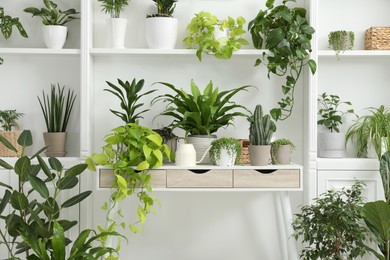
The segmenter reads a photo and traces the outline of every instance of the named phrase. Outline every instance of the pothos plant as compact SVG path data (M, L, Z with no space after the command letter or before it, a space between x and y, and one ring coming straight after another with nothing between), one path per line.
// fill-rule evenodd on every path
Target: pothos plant
M109 259L118 259L117 250L104 245L103 240L111 236L122 236L115 232L103 232L99 233L91 229L82 230L74 242L67 237L66 232L77 226L77 220L65 219L61 212L80 203L90 195L92 191L86 191L73 196L64 201L60 201L61 195L65 191L78 186L78 176L86 170L87 164L78 164L66 170L57 158L49 158L47 163L40 155L47 147L42 148L30 157L25 154L25 149L33 144L32 136L30 130L24 130L18 140L18 144L22 146L22 151L13 166L0 159L0 166L17 174L18 183L16 187L0 182L4 191L0 201L0 220L4 226L0 231L0 244L4 245L3 250L7 250L10 259L47 260L53 259L66 260L96 259L104 255ZM1 135L0 142L9 149L17 152L16 148Z
M234 51L239 50L242 45L247 45L249 44L247 40L242 37L247 32L242 28L246 22L244 18L240 16L235 19L229 16L227 19L221 20L211 13L202 11L196 14L195 15L187 26L187 30L190 34L183 40L189 48L197 49L196 55L201 62L202 58L202 53L213 55L217 58L222 59L230 59ZM227 36L218 38L216 36L216 30L223 32L227 31Z
M261 57L256 60L255 67L265 62L268 72L268 77L272 74L286 78L286 82L282 86L282 90L283 96L278 103L279 107L273 109L269 112L274 120L286 120L292 113L295 100L294 95L295 89L304 68L307 64L314 75L316 68L316 62L308 58L311 51L311 45L310 41L315 31L309 24L306 18L306 9L298 7L291 8L287 6L287 2L297 2L294 0L283 0L282 5L274 6L275 0L266 0L266 10L260 10L255 18L249 23L248 28L252 36L252 40L255 48L260 49L267 49L268 53L264 51Z
M145 223L147 215L154 210L153 207L157 200L152 194L152 188L150 184L151 178L149 171L151 169L161 167L163 164L164 157L170 159L170 151L167 145L163 143L162 137L158 134L150 129L134 123L130 123L123 126L120 126L112 130L112 132L105 137L105 142L102 153L94 153L86 161L90 170L96 171L96 166L101 166L111 168L115 176L115 180L113 184L113 192L109 198L110 206L106 203L103 208L107 210L107 219L110 224L105 231L114 231L119 224L124 229L126 225L125 221L118 224L114 218L110 218L110 213L120 201L123 201L127 196L136 195L139 200L136 213L137 220L127 226L135 233L140 232Z

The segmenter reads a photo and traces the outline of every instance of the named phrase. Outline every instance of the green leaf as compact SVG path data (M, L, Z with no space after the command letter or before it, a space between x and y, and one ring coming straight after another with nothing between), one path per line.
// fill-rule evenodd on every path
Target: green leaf
M58 180L57 184L57 188L61 190L71 189L78 185L78 178L76 177L65 177Z
M133 224L131 224L130 223L129 228L133 233L139 233L142 231L140 229Z
M8 190L7 189L4 193L3 197L1 198L0 207L0 215L1 215L8 204L9 201L11 197L11 192Z
M281 43L284 38L284 33L282 28L277 28L270 31L270 32L267 39L267 48L272 48L276 46L280 43Z
M370 229L371 227L380 234L382 239L386 241L390 240L390 206L383 201L376 201L374 202L369 202L364 205L365 219L365 220L371 224Z
M32 135L30 130L24 130L19 137L17 141L19 145L21 145L23 147L28 147L32 145L33 143Z
M40 179L34 176L30 176L29 178L31 186L32 186L34 190L38 192L43 198L48 199L50 195L49 192L49 191L45 183Z
M27 174L28 168L29 168L31 163L30 159L26 156L23 156L16 161L14 170L16 174L18 174L20 176L25 176Z
M19 210L23 210L27 208L28 206L28 200L26 196L24 194L17 191L14 191L11 196L11 205L14 209Z
M308 63L312 74L316 74L315 73L317 69L317 65L315 61L311 59L308 61Z
M4 161L5 160L0 159L0 166L8 170L12 170L13 168L11 165Z
M157 145L160 146L162 145L162 141L163 141L161 136L157 134L151 134L145 137Z
M61 208L67 208L72 206L78 203L79 203L88 197L92 192L93 191L86 191L84 192L79 194L64 202L61 206Z
M18 152L16 148L7 140L4 136L0 135L0 141L4 146L13 151L16 153Z
M49 160L48 159L50 165L52 169L58 172L62 171L63 170L63 166L60 161L56 158L54 157L50 157Z
M39 163L41 167L41 168L47 177L51 180L53 179L51 172L46 163L39 154L38 156L37 154L37 158Z
M123 177L119 175L115 175L116 179L116 181L118 188L120 188L123 194L127 194L127 188L128 186L126 181Z
M54 257L55 260L65 260L65 239L64 230L60 224L55 220L54 222L53 229L52 245Z
M76 165L72 167L65 171L65 177L73 177L78 175L82 173L87 168L87 164L80 164Z
M147 161L143 161L137 165L136 170L141 171L149 169L150 166L148 162Z

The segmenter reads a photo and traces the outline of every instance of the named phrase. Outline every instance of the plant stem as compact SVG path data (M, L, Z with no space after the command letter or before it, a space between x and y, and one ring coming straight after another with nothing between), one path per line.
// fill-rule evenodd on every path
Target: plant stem
M3 240L5 245L6 245L9 255L10 253L11 259L15 257L14 256L11 248L8 243L9 243L6 239L5 235L2 231L0 228L0 236L1 236Z

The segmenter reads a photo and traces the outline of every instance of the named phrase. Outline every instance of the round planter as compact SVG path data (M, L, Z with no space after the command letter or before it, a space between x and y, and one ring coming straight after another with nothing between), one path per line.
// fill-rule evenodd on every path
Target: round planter
M343 133L320 132L319 132L318 135L318 157L327 158L340 158L344 157L345 153L345 134Z
M292 149L291 145L280 145L282 146L275 147L273 146L271 147L272 163L275 164L279 165L288 164L291 162L291 157Z
M236 153L232 154L229 154L227 149L223 148L220 151L220 158L215 161L215 164L218 166L222 166L227 167L234 166L235 164L236 159L237 155Z
M148 48L155 49L174 49L176 44L177 39L178 27L178 21L176 18L168 17L151 17L146 19L145 29L146 29L145 36L146 34L146 41Z
M209 153L205 154L211 145L211 142L217 139L217 135L209 135L211 136L203 135L192 135L186 137L186 143L191 144L193 144L196 152L196 161L200 161L202 159L203 155L205 155L203 160L200 164L210 164L210 162Z
M262 166L269 165L271 161L271 145L249 145L248 150L249 148L249 153L251 165L256 166Z
M124 44L126 31L127 23L127 19L121 18L108 18L107 21L108 31L109 33L110 47L113 48L121 49L125 48Z
M47 145L48 147L45 152L46 156L51 157L64 157L66 154L66 145L67 133L65 132L44 132L43 135L46 147Z
M340 34L340 36L338 40L334 42L329 42L329 44L332 49L336 51L344 50L348 50L352 48L353 38L351 38L351 35L354 33L351 31L346 31L346 34ZM330 32L333 33L337 33L335 32Z
M46 25L42 26L42 33L44 42L47 48L52 49L62 49L65 43L67 35L67 28L66 26L54 25Z

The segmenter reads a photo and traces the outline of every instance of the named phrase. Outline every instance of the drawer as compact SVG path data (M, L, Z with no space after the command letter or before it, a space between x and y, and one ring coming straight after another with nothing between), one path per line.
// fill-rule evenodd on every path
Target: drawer
M300 188L300 170L298 169L267 170L261 170L248 170L234 170L234 187L237 188Z
M150 184L152 188L166 188L166 170L151 170L150 169L149 174L151 174L151 180ZM111 188L112 186L113 181L115 180L115 176L112 174L112 170L110 169L99 169L99 187L102 188Z
M167 170L167 187L170 188L233 188L233 170L202 170L198 169L194 170L187 170Z

